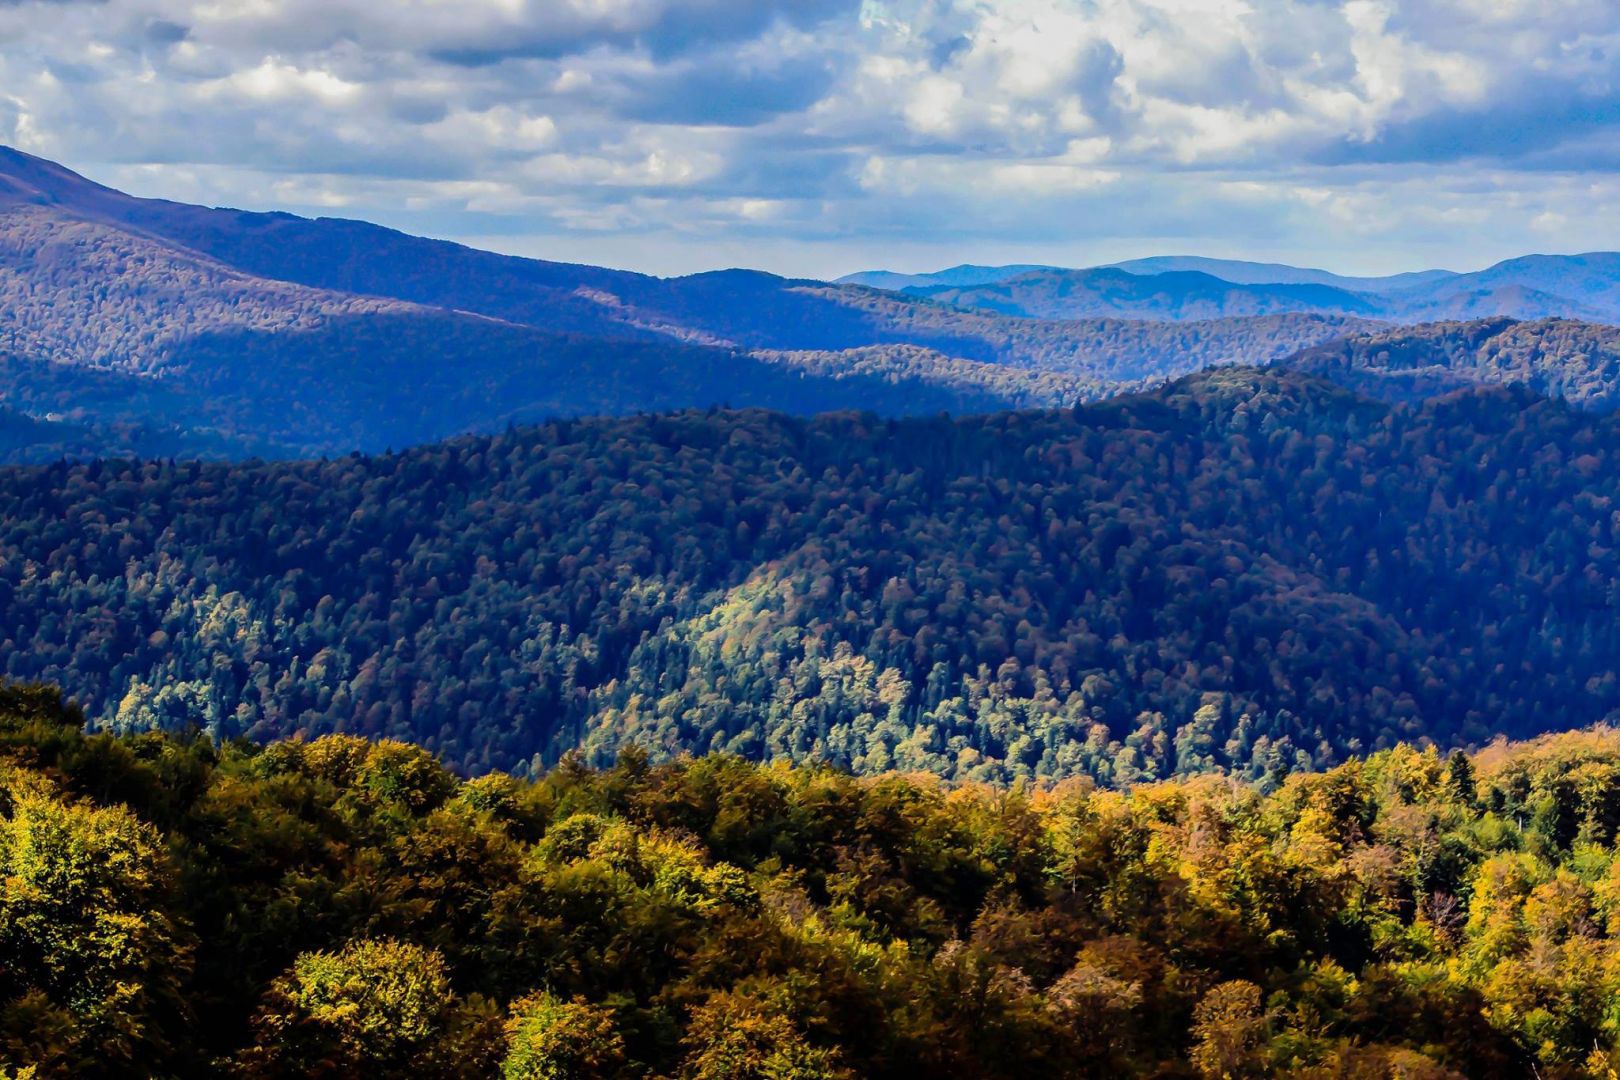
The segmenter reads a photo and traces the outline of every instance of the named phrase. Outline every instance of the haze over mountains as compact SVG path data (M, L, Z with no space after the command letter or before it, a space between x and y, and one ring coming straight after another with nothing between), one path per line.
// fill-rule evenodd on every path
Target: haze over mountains
M39 158L0 148L0 460L35 461L98 455L291 457L399 447L555 416L603 415L728 404L807 414L850 408L902 415L1073 405L1218 365L1279 363L1334 341L1402 333L1388 325L1419 317L1576 315L1599 320L1620 312L1620 256L1530 257L1467 276L1434 272L1383 279L1343 279L1322 271L1173 257L1085 271L960 266L900 291L731 270L667 279L605 268L505 256L353 221L203 207L127 196ZM1581 404L1607 407L1611 379L1593 371L1612 355L1609 334L1537 323L1512 331L1518 351L1537 351L1531 367L1476 364L1443 380L1527 381L1552 393L1577 385ZM1414 332L1401 385L1413 387L1415 369L1452 368L1481 331L1456 326ZM1326 368L1314 353L1313 370L1364 383L1377 357Z
M1509 260L1475 273L1428 270L1379 278L1358 278L1292 266L1178 256L1150 258L1083 269L1025 266L993 267L958 266L935 274L899 275L883 271L858 273L839 279L968 308L981 308L1011 315L1061 319L1107 317L1179 320L1283 312L1350 314L1402 323L1508 316L1525 319L1556 317L1612 321L1620 318L1620 253L1599 252L1568 256L1535 255Z
M498 255L359 222L220 209L132 198L24 153L0 151L0 433L13 459L104 452L298 455L399 446L544 416L598 414L728 403L807 413L855 406L895 414L1071 403L1212 364L1275 358L1371 325L1341 316L1306 314L1161 326L1134 321L1060 322L1002 318L877 291L735 270L665 280L634 273Z

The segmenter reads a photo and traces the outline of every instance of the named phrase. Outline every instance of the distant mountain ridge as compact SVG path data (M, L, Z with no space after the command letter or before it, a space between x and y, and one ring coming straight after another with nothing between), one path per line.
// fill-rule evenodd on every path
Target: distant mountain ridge
M1075 268L1040 264L1014 264L995 266L964 264L939 271L924 273L899 273L885 270L863 271L837 278L835 283L864 285L897 291L908 288L963 287L994 284L1035 272L1072 272L1078 270L1122 270L1133 275L1146 276L1189 271L1207 274L1233 284L1252 285L1321 285L1357 292L1387 292L1431 284L1463 276L1453 271L1434 269L1377 277L1346 276L1320 269L1280 264L1184 255L1149 257Z
M1082 269L1047 267L958 267L938 275L888 275L871 271L851 277L888 284L880 286L962 307L988 309L1005 315L1057 319L1104 317L1171 319L1237 316L1259 312L1351 313L1392 322L1413 323L1506 316L1520 319L1567 318L1620 323L1620 253L1598 252L1567 256L1534 255L1508 260L1474 273L1429 270L1378 278L1345 277L1322 270L1187 256L1156 257Z
M1346 316L1307 313L1162 325L1120 320L1042 321L961 310L883 291L733 269L666 280L624 271L500 255L354 221L203 207L125 195L42 159L0 147L0 405L15 414L0 460L36 460L64 452L312 455L402 446L531 419L731 404L806 413L853 408L891 414L991 411L1016 405L1067 405L1215 364L1272 360L1375 324Z
M1431 284L1461 276L1449 270L1426 270L1379 277L1345 276L1321 269L1296 267L1282 264L1208 258L1196 256L1160 256L1106 264L1106 268L1119 269L1139 276L1182 271L1200 272L1237 284L1265 285L1269 284L1322 285L1355 292L1385 292Z
M1063 319L1086 318L1132 318L1170 321L1280 314L1307 310L1313 313L1373 317L1382 314L1382 306L1366 295L1318 284L1238 285L1200 271L1175 271L1143 276L1113 267L1082 271L1035 271L992 284L958 288L946 286L909 287L903 293L961 307L990 310L1008 316Z

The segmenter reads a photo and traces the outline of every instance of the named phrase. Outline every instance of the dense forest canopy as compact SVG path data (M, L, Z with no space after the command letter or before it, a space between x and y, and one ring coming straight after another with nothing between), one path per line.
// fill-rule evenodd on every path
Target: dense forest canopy
M603 773L568 762L538 780L456 777L418 747L339 736L256 747L157 734L88 736L52 690L0 684L0 1071L9 1076L461 1077L730 1080L828 1080L859 1077L1400 1077L1418 1080L1495 1076L1611 1079L1620 1060L1620 860L1620 736L1607 729L1448 757L1403 746L1323 772L1255 785L1213 775L1109 793L1078 781L1039 791L944 785L924 777L855 778L822 766L755 766L725 754L655 766L633 753Z
M1151 393L1072 410L897 421L850 413L807 420L757 412L699 412L548 424L391 454L300 463L98 462L0 470L0 662L6 675L59 681L99 725L119 730L200 726L220 737L344 733L415 741L466 771L534 769L576 746L604 763L626 741L662 754L724 750L754 759L825 760L866 773L895 768L986 780L1087 776L1111 785L1222 768L1255 778L1419 739L1455 746L1598 722L1617 710L1620 430L1616 420L1512 389L1468 392L1414 406L1379 404L1297 373L1224 368Z
M1320 374L1340 384L1384 399L1413 401L1465 387L1491 384L1522 385L1542 395L1556 396L1584 407L1607 411L1620 407L1620 327L1559 319L1520 322L1499 318L1464 322L1448 322L1355 335L1304 350L1287 361L1290 366Z

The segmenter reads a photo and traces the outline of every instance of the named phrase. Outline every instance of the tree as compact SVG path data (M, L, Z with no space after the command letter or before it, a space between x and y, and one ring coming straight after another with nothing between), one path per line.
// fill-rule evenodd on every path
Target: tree
M478 1075L485 1046L458 1044L481 1031L468 1032L462 1002L452 993L447 966L438 951L391 939L359 939L334 952L301 952L288 972L274 984L254 1021L257 1045L243 1057L244 1071L250 1075L282 1075L295 1071L324 1076L368 1074L415 1075L429 1077Z
M516 1002L505 1026L508 1050L500 1068L505 1080L597 1080L615 1075L625 1062L624 1043L615 1026L612 1010L590 1005L583 1000L565 1001L543 991Z
M684 1080L835 1080L852 1075L838 1064L837 1055L831 1050L811 1046L789 1018L770 1005L755 998L719 992L694 1008L683 1042L688 1051L679 1073Z
M1259 1052L1267 1034L1268 1020L1261 1010L1261 987L1245 980L1235 980L1217 984L1200 1001L1195 1012L1194 1039L1191 1060L1202 1075L1210 1080L1228 1080L1261 1075L1264 1070Z

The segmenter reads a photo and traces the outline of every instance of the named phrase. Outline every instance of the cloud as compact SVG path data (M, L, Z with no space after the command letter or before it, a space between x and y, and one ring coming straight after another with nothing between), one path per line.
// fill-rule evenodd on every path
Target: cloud
M754 249L775 269L817 273L857 266L863 252L937 251L944 262L1042 250L1066 261L1187 248L1383 269L1449 252L1460 262L1509 253L1509 245L1582 244L1620 218L1610 177L1620 163L1620 26L1603 0L943 0L263 0L0 0L0 139L151 194L242 205L343 212L524 251L586 252L619 243L651 269L694 269Z

